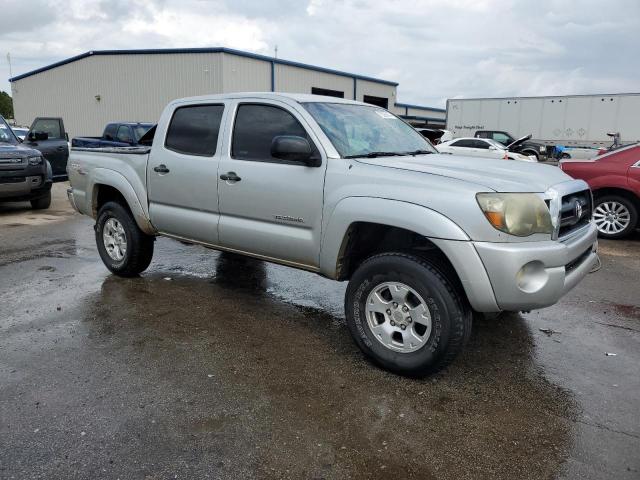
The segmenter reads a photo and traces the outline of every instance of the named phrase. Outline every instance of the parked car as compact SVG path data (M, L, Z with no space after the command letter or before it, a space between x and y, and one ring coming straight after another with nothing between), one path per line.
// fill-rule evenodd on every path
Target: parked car
M68 179L66 169L69 156L69 151L68 136L65 130L62 118L56 117L38 117L33 122L23 142L26 146L40 151L50 164L52 169L54 181L60 181Z
M152 260L155 236L165 236L311 271L332 279L349 282L345 299L347 324L356 343L365 354L384 367L403 374L422 375L442 369L454 359L469 338L473 313L538 309L555 303L590 271L597 262L597 232L588 213L592 196L585 182L571 179L558 168L530 163L486 159L480 169L476 158L439 155L425 138L389 111L366 103L314 95L237 93L175 100L164 109L150 147L73 149L69 166L71 203L78 212L94 217L97 249L106 267L118 276L134 276L144 271ZM584 202L584 214L558 215L577 200Z
M50 163L43 157L40 151L22 145L2 116L0 116L0 202L12 202L29 201L33 209L45 209L49 207L51 202L52 170Z
M115 122L107 124L101 137L77 137L72 139L72 147L83 147L87 148L106 147L115 147L138 146L140 140L154 124L150 123L130 122Z
M547 146L542 143L530 140L531 136L530 134L520 138L516 139L510 134L504 131L490 130L479 130L475 132L474 137L477 138L491 139L499 143L511 151L527 156L535 156L537 161L543 156L547 155Z
M498 159L514 160L530 162L537 162L537 157L532 155L528 156L510 151L501 144L490 139L472 138L458 138L437 145L437 149L441 153Z
M24 141L29 131L29 128L25 127L10 126L13 132L20 141Z
M589 161L563 160L560 164L560 168L566 173L574 178L585 180L590 186L593 192L594 200L593 218L600 236L604 238L622 238L628 236L639 226L638 219L638 213L640 209L640 143L614 150L609 153L601 155Z

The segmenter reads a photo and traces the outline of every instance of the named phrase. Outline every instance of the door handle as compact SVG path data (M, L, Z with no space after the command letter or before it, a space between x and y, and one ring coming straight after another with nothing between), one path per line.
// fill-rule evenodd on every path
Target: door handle
M158 173L165 174L170 172L170 170L163 164L161 164L153 168L154 171Z
M238 175L234 172L228 172L225 174L220 175L220 179L223 180L228 181L232 181L236 182L241 180L241 177L237 176Z
M56 148L58 149L56 150L60 151L64 151L66 148L62 146L60 146Z

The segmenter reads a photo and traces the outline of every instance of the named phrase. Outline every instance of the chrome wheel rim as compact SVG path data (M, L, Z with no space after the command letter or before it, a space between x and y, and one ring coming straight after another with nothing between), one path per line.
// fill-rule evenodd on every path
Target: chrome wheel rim
M416 351L425 346L431 334L432 328L432 320L428 306L421 296L412 288L402 283L396 282L385 282L375 287L368 295L365 306L367 324L374 337L384 346L394 351L402 353L408 353Z
M614 201L609 201L598 204L593 213L593 219L599 231L604 234L617 234L625 230L629 225L631 221L631 215L629 210L624 204Z
M105 223L103 229L103 243L106 251L110 258L116 261L122 261L126 255L127 247L127 243L126 234L123 225L115 218L109 218Z

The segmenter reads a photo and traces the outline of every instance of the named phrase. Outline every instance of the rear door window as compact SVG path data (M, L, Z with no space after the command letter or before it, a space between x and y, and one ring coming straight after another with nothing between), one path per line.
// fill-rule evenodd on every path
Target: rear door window
M463 139L465 140L459 140L451 144L451 146L457 147L470 148L474 148L475 146L475 140L467 139Z
M166 134L165 147L170 150L187 155L214 156L217 147L219 131L224 110L224 105L194 105L179 108L175 110Z

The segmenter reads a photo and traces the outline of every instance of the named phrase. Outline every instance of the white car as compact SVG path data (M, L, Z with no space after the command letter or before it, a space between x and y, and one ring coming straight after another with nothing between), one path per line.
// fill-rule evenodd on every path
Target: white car
M28 134L29 128L21 127L11 127L11 128L14 133L20 140L24 141L27 134Z
M491 139L475 138L459 138L441 143L436 146L437 150L442 153L457 155L474 156L498 159L506 159L530 162L537 162L537 158L533 155L529 156L507 150L505 146L496 141Z

